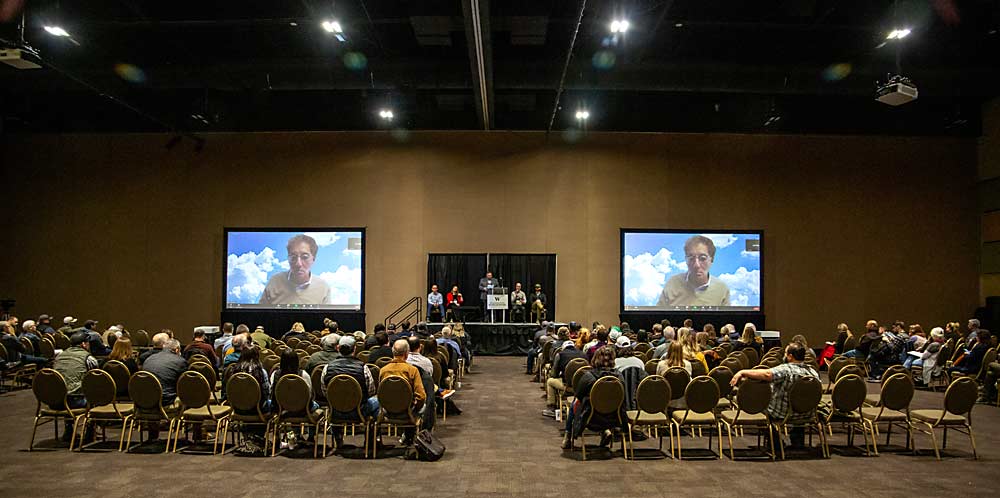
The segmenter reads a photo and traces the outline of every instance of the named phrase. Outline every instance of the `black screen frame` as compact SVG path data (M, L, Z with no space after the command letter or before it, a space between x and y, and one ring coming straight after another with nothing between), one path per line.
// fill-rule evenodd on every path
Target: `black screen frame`
M625 298L624 277L625 235L631 233L695 234L743 234L759 236L760 265L760 294L761 298L758 310L731 309L723 310L684 310L685 313L702 314L737 313L763 313L766 300L765 295L765 231L761 229L687 229L671 228L667 229L645 228L620 228L619 279L619 307L620 313L646 312L651 313L673 313L679 310L658 310L654 309L634 310L626 310L624 302Z
M350 313L365 312L366 260L366 227L300 227L223 227L223 266L221 274L222 283L221 290L221 310L226 311L238 311L312 313L320 312L329 313L337 312ZM350 309L307 308L303 309L289 308L228 308L226 299L228 284L227 280L228 262L228 233L233 232L304 232L308 231L339 232L355 231L361 233L361 296L360 309L356 310Z

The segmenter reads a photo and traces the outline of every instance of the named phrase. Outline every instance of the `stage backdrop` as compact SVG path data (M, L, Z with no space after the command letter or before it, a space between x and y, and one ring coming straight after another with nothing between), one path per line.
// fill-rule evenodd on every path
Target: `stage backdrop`
M554 317L556 308L556 254L500 254L494 253L428 254L427 281L425 293L429 291L431 285L437 284L441 293L446 295L453 285L458 285L466 306L481 306L480 295L478 287L479 279L485 276L487 269L493 272L495 278L502 278L504 283L512 292L515 282L521 282L526 295L532 293L534 284L541 284L546 298L548 317Z

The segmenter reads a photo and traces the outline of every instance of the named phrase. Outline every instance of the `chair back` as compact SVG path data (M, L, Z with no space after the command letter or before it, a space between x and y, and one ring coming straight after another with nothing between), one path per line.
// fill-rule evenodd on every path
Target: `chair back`
M546 341L542 347L541 353L542 361L543 365L548 363L551 356L551 352L552 346L554 341Z
M671 387L664 377L654 374L648 376L639 383L636 392L636 403L639 410L649 413L666 413L668 405L672 398Z
M131 374L126 365L118 360L109 360L101 368L111 376L115 383L117 391L116 396L119 398L127 398L129 393L128 394L129 381Z
M39 353L35 350L32 342L26 337L21 337L19 340L25 350L26 353L30 355L35 355Z
M376 360L375 365L381 368L388 364L392 361L392 359L388 357L381 357Z
M732 352L727 358L734 358L740 362L740 366L739 370L747 369L751 368L750 361L748 355L744 353L745 349Z
M678 399L685 397L686 389L691 379L690 374L682 367L675 366L669 368L664 374L664 378L670 385L672 396L671 400Z
M380 406L386 413L393 414L401 414L408 413L413 403L413 390L409 383L405 378L395 375L390 375L380 381L377 395Z
M978 385L976 381L969 377L959 377L951 383L945 393L944 406L945 410L952 414L965 416L970 414L978 396Z
M843 350L845 352L856 349L858 344L858 339L852 336L846 339L844 343Z
M306 349L307 353L311 355L322 351L322 347L318 345L314 344L309 346Z
M771 356L763 359L759 366L764 366L768 368L773 368L778 366L782 364L783 362L781 358L775 356Z
M210 358L201 353L196 353L191 355L188 359L188 364L190 365L197 362L203 362L201 363L211 364Z
M770 383L765 381L745 379L740 384L737 393L737 404L739 409L744 412L751 414L763 413L768 407L772 395Z
M445 380L444 370L438 358L431 358L430 360L432 364L433 372L432 371L433 379L434 383L440 386L444 385L444 378Z
M275 355L271 355L263 358L261 362L265 370L269 372L277 365L280 363L280 356Z
M207 362L196 362L189 364L188 370L200 373L207 381L210 387L210 392L215 390L217 380L217 376L214 367Z
M315 400L320 401L326 399L326 387L323 383L323 371L326 366L322 364L315 366L310 374L310 377L312 386L312 390Z
M282 411L297 413L307 411L311 398L309 387L301 376L294 374L285 374L277 381L275 389L275 398L279 406Z
M363 392L361 386L355 378L349 375L343 374L339 374L332 378L326 387L326 397L328 404L333 411L349 413L356 412L360 415L360 406L363 400Z
M840 375L834 386L831 397L835 411L845 413L855 412L860 409L864 402L867 394L867 386L865 380L856 374Z
M156 376L147 371L139 371L132 375L128 383L129 389L129 395L138 410L148 412L162 412L162 385Z
M816 409L822 397L822 386L819 380L814 377L809 375L798 378L789 391L789 404L791 409L788 415L808 413ZM843 370L841 374L843 377Z
M880 405L891 410L902 411L908 409L914 395L914 386L912 378L906 373L897 373L887 378L883 377L883 381L880 396Z
M41 349L40 353L42 357L49 359L53 359L55 356L55 348L54 344L51 340L46 337L41 339L39 344Z
M843 356L839 356L830 362L828 369L828 379L831 384L835 383L840 370L850 363L849 359Z
M756 349L750 348L746 348L742 350L742 351L749 361L748 368L758 365L760 361L760 356Z
M656 375L657 367L659 363L659 360L652 360L652 359L645 362L644 369L647 375Z
M708 374L708 376L715 380L719 390L719 394L720 398L726 398L732 393L732 387L730 383L734 375L732 371L728 367L720 365L711 370Z
M883 373L881 379L881 384L883 384L892 376L901 373L906 374L908 377L911 373L907 368L902 365L892 365L887 368Z
M250 412L258 410L261 398L260 384L253 376L245 372L238 372L231 376L226 384L227 401L235 410L243 412Z
M644 353L652 349L652 345L646 342L642 342L644 343L638 343L634 348L635 351L642 353Z
M706 413L714 410L719 400L719 388L715 381L706 375L693 378L687 386L684 392L684 396L686 404L689 410L698 413Z
M68 337L61 333L57 332L54 336L54 344L56 349L64 350L69 348L71 345Z
M295 337L291 337L285 341L286 345L291 348L296 349L297 349L301 341L299 338Z
M620 411L622 405L624 401L624 387L621 381L614 377L606 376L597 380L591 390L590 395L590 403L595 413L605 415L617 415Z
M836 378L831 381L835 384L837 379L841 376L848 375L856 375L860 377L864 375L864 370L858 365L853 363L844 366L839 370Z
M134 346L139 347L148 347L150 342L149 336L147 332L143 330L139 330L131 334L131 339Z
M726 355L730 354L732 352L733 348L733 347L732 343L728 342L724 342L719 346L725 354Z
M966 347L966 343L965 340L959 340L955 348L951 353L950 361L955 361L957 358L963 351Z
M67 409L66 406L67 386L64 378L60 373L53 369L49 368L44 368L35 374L32 384L32 390L37 400L48 405L53 408L63 410Z
M379 383L380 375L380 368L376 365L368 363L364 365L369 371L372 377L373 382L375 383L376 389Z
M585 365L575 370L571 385L573 389L574 393L577 392L579 384L587 371L592 370L592 367L589 365Z
M743 369L743 362L738 358L734 356L730 355L722 360L719 366L724 366L730 369L731 372L736 373Z
M189 370L182 373L178 379L176 388L178 397L185 408L200 408L207 405L211 399L212 387L210 387L208 380L199 371Z
M110 404L115 401L117 394L117 388L114 380L112 376L104 370L95 369L87 372L82 380L82 390L87 402L88 406L92 408Z
M706 365L700 361L696 359L690 361L692 368L692 377L695 377L708 374L708 371Z
M588 365L588 363L585 359L581 358L574 358L568 363L564 369L563 377L564 385L568 386L572 386L573 378L575 374L576 370L584 366Z
M986 370L990 364L996 361L997 356L997 352L996 348L990 348L985 353L979 370L976 376L976 379L982 379Z
M370 355L370 351L366 350L362 350L356 354L357 359L358 359L365 363L368 363L368 359Z

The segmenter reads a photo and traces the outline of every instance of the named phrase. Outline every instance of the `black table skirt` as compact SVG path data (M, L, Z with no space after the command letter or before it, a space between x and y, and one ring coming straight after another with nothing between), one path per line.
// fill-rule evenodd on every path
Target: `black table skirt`
M472 350L475 355L526 355L531 346L534 335L540 326L533 323L524 324L520 323L481 323L475 322L463 324ZM440 331L445 324L433 323L428 326L434 332Z

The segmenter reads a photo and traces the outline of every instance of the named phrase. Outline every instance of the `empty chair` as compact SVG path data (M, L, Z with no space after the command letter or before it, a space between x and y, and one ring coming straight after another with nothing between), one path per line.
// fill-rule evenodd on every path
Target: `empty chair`
M737 373L744 368L743 361L738 358L734 356L730 355L722 360L719 366L724 366L730 369L734 374Z
M191 371L195 371L203 375L208 382L211 390L211 401L215 404L220 404L216 391L219 386L217 384L217 379L215 370L209 363L203 362L196 362L189 365L188 369Z
M711 370L707 375L715 380L720 392L720 398L716 410L722 410L730 408L731 404L729 398L732 392L731 381L734 375L732 371L727 367L720 365Z
M897 373L887 378L884 375L878 402L872 406L862 407L861 412L864 421L873 435L873 446L875 454L878 455L877 441L874 440L874 434L878 433L877 426L881 423L887 424L886 437L886 446L890 443L893 425L898 426L904 429L907 434L906 446L909 450L913 448L912 425L910 418L909 406L914 394L914 383L907 373Z
M107 371L94 369L87 372L82 381L82 389L87 402L84 414L77 419L77 424L83 429L82 433L74 426L74 433L81 433L79 450L83 450L83 436L86 432L87 424L92 422L99 423L122 423L122 431L120 438L118 451L122 450L125 438L125 422L133 413L133 407L131 403L118 403L117 386L113 377ZM73 445L71 440L71 451Z
M832 409L820 418L820 423L829 427L838 422L848 428L848 444L853 445L854 428L861 428L865 439L865 449L867 454L871 455L868 436L868 426L863 421L861 414L861 408L864 403L867 390L866 381L859 376L854 374L839 375L831 394L831 401ZM830 458L829 444L826 440L826 433L821 431L821 439L825 457Z
M647 360L645 364L644 368L648 376L649 375L656 375L657 367L659 363L659 360Z
M730 450L730 459L735 460L734 446L732 435L733 428L752 427L757 428L759 436L765 427L768 431L768 438L770 445L770 455L773 462L775 458L774 439L775 439L770 419L766 411L771 397L771 388L769 382L744 379L737 390L735 408L722 411L719 415L720 420L726 427Z
M914 422L918 422L926 426L928 430L923 430L915 423L914 428L931 436L936 458L940 461L940 453L935 434L935 429L942 428L944 432L942 449L947 445L947 431L951 429L969 435L974 459L978 459L974 436L972 431L971 412L975 404L978 394L978 385L971 377L959 377L950 384L945 394L943 410L929 409L911 410L910 415Z
M632 439L632 431L634 427L641 426L652 428L659 442L659 449L662 453L662 438L659 434L659 428L667 427L669 432L668 406L672 396L669 383L663 377L654 374L647 377L641 381L636 391L636 398L637 410L630 410L626 412L628 423L628 432L627 436L632 454L631 458L634 460L634 443ZM670 448L670 454L673 455L673 440L671 436L669 440Z
M45 358L51 360L55 357L55 348L54 344L50 339L46 338L42 338L39 343L40 349L40 356Z
M721 440L721 427L715 411L719 398L719 389L716 383L710 376L700 376L692 379L685 389L684 396L686 409L674 411L671 415L672 424L677 436L677 459L682 459L681 433L683 427L702 428L715 428L720 437L717 458L721 458L722 451ZM709 432L709 448L711 448L711 432Z
M902 365L890 365L882 374L880 384L884 387L885 381L893 376L893 375L901 373L911 377L911 372ZM873 394L867 396L864 403L871 406L878 406L880 396Z
M684 408L683 402L687 386L692 378L683 367L671 367L665 372L663 376L670 385L672 398L671 399L671 408Z
M225 451L225 430L232 407L212 405L214 382L210 383L208 379L198 371L188 370L181 374L177 382L177 395L180 402L179 416L177 418L177 426L174 436L173 452L176 453L180 434L186 424L195 424L197 429L205 422L215 422L215 440L213 444L213 455L217 454L221 441L221 449Z

